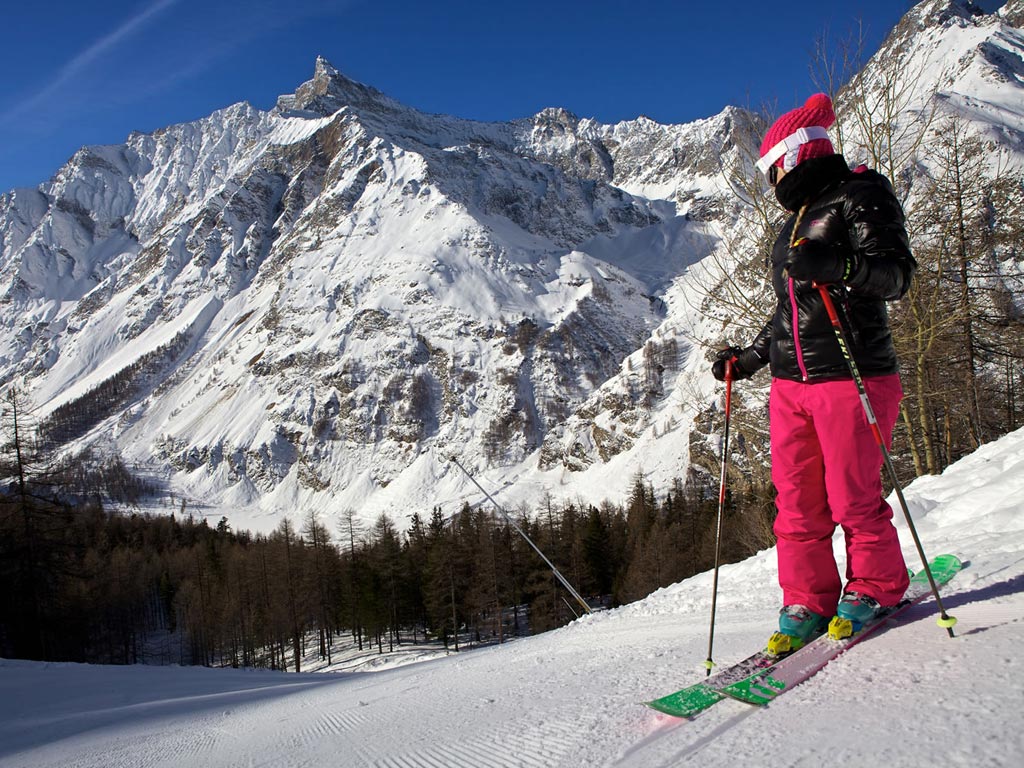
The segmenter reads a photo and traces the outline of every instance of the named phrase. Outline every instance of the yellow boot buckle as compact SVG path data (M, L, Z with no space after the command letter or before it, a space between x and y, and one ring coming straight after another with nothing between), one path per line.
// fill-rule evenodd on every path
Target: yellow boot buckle
M767 645L767 651L772 654L777 655L787 654L800 648L803 644L798 638L779 632L775 632L770 638Z
M829 637L834 640L840 640L849 637L853 634L853 624L851 620L836 616L829 622L828 633Z

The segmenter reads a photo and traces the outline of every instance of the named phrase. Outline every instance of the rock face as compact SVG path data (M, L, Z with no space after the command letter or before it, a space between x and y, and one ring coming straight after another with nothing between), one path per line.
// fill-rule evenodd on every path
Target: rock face
M741 150L760 132L754 116L735 108L696 123L668 127L643 118L608 126L554 108L512 123L490 124L420 113L345 77L320 57L312 78L266 113L240 103L196 122L131 136L123 145L83 148L47 184L0 195L0 385L16 384L31 395L43 434L57 447L119 453L141 470L159 476L186 503L261 529L276 525L275 515L358 508L368 519L383 510L397 517L468 499L468 486L445 459L454 453L493 482L516 483L511 499L530 499L554 488L594 499L627 488L629 469L652 464L664 479L685 473L690 424L710 394L698 343L708 331L692 286L701 263L741 226L742 204L730 191L723 169L744 162ZM984 10L968 3L929 1L915 8L897 30L902 46L928 40L924 56L942 52L959 30L984 31L956 72L985 72L994 93L1020 92L1019 1ZM992 111L1008 145L1020 139L1019 127ZM960 93L948 78L938 81L948 100Z

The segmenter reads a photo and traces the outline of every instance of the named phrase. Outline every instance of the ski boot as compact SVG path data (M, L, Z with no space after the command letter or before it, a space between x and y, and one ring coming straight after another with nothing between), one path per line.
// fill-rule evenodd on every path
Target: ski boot
M770 638L767 645L767 652L776 655L785 655L799 649L824 632L828 618L813 612L803 605L790 605L782 608L780 612L779 625L779 631L774 633Z
M849 637L855 633L860 631L864 624L881 614L884 610L877 601L867 595L851 591L844 593L838 605L835 616L828 625L828 634L831 639L840 640Z

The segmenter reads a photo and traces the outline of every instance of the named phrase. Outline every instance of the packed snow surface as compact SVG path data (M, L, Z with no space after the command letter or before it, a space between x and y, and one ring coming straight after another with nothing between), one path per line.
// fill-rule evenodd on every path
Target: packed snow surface
M1020 652L1024 630L1024 429L983 447L942 474L917 480L906 493L927 552L958 554L966 566L944 592L946 609L959 619L954 640L935 624L936 608L931 599L826 667L815 677L763 709L727 699L690 721L668 718L638 703L700 680L706 655L711 576L706 573L659 591L639 603L581 619L563 629L513 643L374 672L300 674L196 668L116 667L0 661L0 767L172 766L377 766L381 767L773 765L1016 766L1024 752L1024 667ZM714 657L723 666L754 651L772 629L779 600L773 550L722 569ZM919 563L908 528L899 526L908 564Z

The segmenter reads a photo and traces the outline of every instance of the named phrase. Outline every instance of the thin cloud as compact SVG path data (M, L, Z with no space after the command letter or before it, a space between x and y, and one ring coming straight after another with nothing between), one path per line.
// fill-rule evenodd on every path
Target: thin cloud
M0 115L0 122L6 122L12 119L29 113L45 103L80 76L92 63L143 28L147 23L157 15L180 2L180 0L159 0L122 23L115 29L97 40L63 66L52 80L39 91Z

